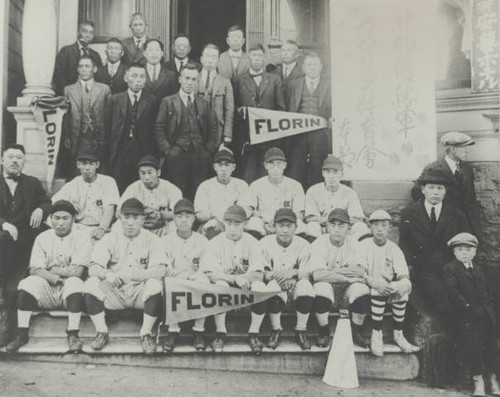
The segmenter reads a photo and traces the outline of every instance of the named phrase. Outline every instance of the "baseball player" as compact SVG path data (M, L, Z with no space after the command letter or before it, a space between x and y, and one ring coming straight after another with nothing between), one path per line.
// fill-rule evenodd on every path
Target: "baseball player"
M201 232L209 239L223 231L223 216L225 211L228 207L237 203L246 193L248 189L248 185L245 181L231 176L236 167L234 156L232 151L224 147L216 153L213 163L213 167L216 173L216 176L201 183L197 190L195 197L194 204L196 211L196 218L198 222L202 223Z
M81 351L82 343L78 336L80 320L83 307L83 299L82 292L83 282L81 278L85 267L89 265L92 246L89 235L73 227L77 211L69 201L61 200L54 203L50 212L53 228L44 232L37 236L32 250L29 269L31 274L19 283L18 307L17 316L18 327L15 337L6 347L6 352L15 352L29 341L29 324L32 311L39 309L47 310L64 308L68 310L68 317L67 338L70 352Z
M143 227L161 238L172 231L173 227L173 214L172 209L177 201L182 198L182 194L179 188L170 182L160 178L161 172L159 161L153 155L145 155L138 163L138 170L140 179L127 187L120 200L120 208L123 202L131 198L136 198L144 204L145 208L145 218Z
M91 344L91 348L96 351L101 350L109 342L109 335L104 312L105 308L109 310L138 309L143 311L143 321L140 333L140 342L143 350L147 355L156 352L156 344L152 334L152 329L161 310L161 298L162 286L161 279L165 273L165 268L162 264L166 262L162 251L159 237L142 228L145 216L145 210L143 204L135 198L131 198L122 203L120 214L121 229L117 229L108 234L96 245L92 254L89 272L89 278L83 286L84 297L87 311L95 327L97 334Z
M109 176L96 173L100 165L98 157L93 153L84 153L78 156L77 163L77 167L81 174L73 179L62 187L52 198L53 203L60 200L66 200L72 203L77 211L75 219L74 227L89 234L92 238L93 243L103 237L105 233L109 231L115 214L116 207L119 201L119 193L115 180Z
M313 185L306 191L305 209L306 235L311 237L316 238L327 231L326 223L328 214L334 209L338 208L342 208L347 211L352 222L350 233L353 237L358 238L370 232L364 221L364 213L358 195L354 190L340 182L343 176L343 165L340 159L332 155L328 155L323 162L322 169L322 174L324 182Z
M194 233L192 229L195 218L195 210L192 202L187 199L181 199L175 205L173 211L176 230L161 239L161 244L166 255L167 261L167 272L166 277L171 277L185 279L203 283L210 283L210 280L200 270L200 262L202 259L208 242L207 238L198 233ZM197 351L202 351L206 349L206 344L204 336L205 328L205 318L195 320L193 328L193 345ZM179 338L180 330L179 324L170 324L167 338L163 346L164 352L173 352Z
M247 221L245 210L240 206L234 205L227 209L224 215L224 225L225 231L212 239L209 243L201 264L202 271L208 276L211 282L218 285L238 287L255 291L266 291L266 286L263 281L262 257L258 241L250 235L244 232ZM253 352L257 355L261 353L263 345L258 338L260 328L266 309L266 302L260 302L252 306L251 319L248 342ZM216 328L216 336L211 345L214 352L221 352L224 345L227 331L225 322L226 312L214 316Z
M371 313L372 333L370 347L373 354L377 356L383 356L383 335L381 329L384 311L388 302L391 306L394 323L393 337L395 342L405 354L418 351L418 347L411 345L404 336L402 331L409 294L411 290L411 285L408 267L403 253L397 245L388 239L388 235L391 228L391 217L386 211L377 210L370 215L369 220L373 236L364 240L360 243L363 263L366 267L367 273L364 277L365 281L370 288L371 302Z
M270 298L267 302L272 331L267 344L269 348L275 349L278 345L281 331L281 313L290 299L295 301L298 319L304 313L310 313L314 296L314 291L307 274L303 270L309 260L310 246L306 240L294 235L297 228L297 216L290 208L280 208L274 216L274 228L277 234L264 237L259 243L262 251L264 271L264 279L267 283L267 290L272 291L283 291L278 295ZM305 325L301 324L302 328L296 327L297 337L300 346L307 348L304 344Z
M268 175L261 178L251 183L247 194L241 201L241 205L246 209L247 214L250 218L246 230L261 237L270 234L274 233L273 222L274 213L281 207L293 209L297 216L297 234L302 234L305 230L305 226L303 222L305 202L305 195L302 187L300 183L292 179L287 177L283 174L287 164L284 152L280 148L272 147L265 153L264 166Z
M363 278L366 272L362 265L359 253L359 241L348 235L351 223L350 218L346 210L342 209L334 209L327 217L328 234L321 236L311 244L311 254L309 266L314 281L315 299L313 308L319 327L318 346L323 347L329 346L329 331L328 316L333 303L336 302L339 309L350 309L352 314L353 330L353 339L356 344L366 347L368 342L362 333L362 325L369 306L367 299L369 290Z

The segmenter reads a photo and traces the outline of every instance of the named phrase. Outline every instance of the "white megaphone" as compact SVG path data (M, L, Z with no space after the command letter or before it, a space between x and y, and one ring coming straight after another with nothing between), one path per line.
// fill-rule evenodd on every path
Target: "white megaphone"
M349 314L346 310L341 310L339 319L336 328L328 358L323 379L323 382L331 386L342 388L355 388L359 387L358 377L353 344Z

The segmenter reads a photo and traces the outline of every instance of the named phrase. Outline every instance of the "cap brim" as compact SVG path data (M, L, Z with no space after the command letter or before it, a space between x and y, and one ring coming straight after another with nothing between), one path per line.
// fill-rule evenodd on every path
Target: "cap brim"
M160 169L159 164L155 164L151 162L142 162L138 164L138 168L142 166L150 166L156 169Z
M236 163L235 162L234 158L224 157L219 157L221 158L214 159L214 163L216 163L224 161L232 163Z
M330 217L332 218L328 218L328 222L331 223L334 221L339 221L343 223L350 224L350 221L339 217Z
M281 156L272 156L266 159L265 160L266 163L269 162L277 160L286 161L286 158L285 158Z
M287 221L293 223L297 223L297 219L290 216L283 216L273 221L276 223L281 223L279 222Z
M223 220L226 221L243 222L244 222L248 219L243 219L239 217L227 216L225 216Z
M124 215L144 215L144 211L132 209L124 209L126 210L121 210L120 213Z

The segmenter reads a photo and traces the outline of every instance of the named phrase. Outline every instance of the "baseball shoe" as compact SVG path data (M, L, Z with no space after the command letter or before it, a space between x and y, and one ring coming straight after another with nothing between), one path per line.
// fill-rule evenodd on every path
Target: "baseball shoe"
M252 333L250 333L248 338L248 342L253 353L258 357L261 353L263 348L262 344L258 338L258 334Z
M193 344L194 348L198 351L203 351L205 350L207 346L206 342L204 338L203 332L195 331L193 331L194 341L193 339Z
M326 326L319 326L318 332L317 345L317 346L322 347L327 347L329 344L330 334L329 336L330 330L329 325L324 325Z
M24 330L19 330L19 328L14 337L5 347L6 352L10 353L14 353L18 351L20 347L28 343L29 339L28 329Z
M277 329L279 330L272 330L270 337L266 346L274 350L278 347L280 338L281 330Z
M364 348L368 348L370 345L370 339L366 336L364 335L362 326L354 324L351 325L353 325L352 330L352 335L354 344Z
M296 331L295 336L296 341L299 346L300 346L302 350L310 350L311 348L311 344L307 337L307 336L305 331Z
M482 375L474 375L473 378L474 386L474 390L472 396L478 397L482 397L486 396L484 379Z
M167 353L173 352L179 338L179 333L177 332L169 332L165 341L163 345L163 351Z
M82 346L83 346L81 339L80 339L78 334L79 330L67 330L66 333L67 333L67 337L69 349L69 352L73 352L76 353L82 350Z
M490 374L489 373L488 378L490 385L490 391L491 395L496 396L500 396L500 386L499 386L496 374Z
M225 333L216 333L215 339L212 341L211 346L211 347L215 353L219 353L222 352L225 341L226 335Z
M109 340L109 333L107 332L98 332L94 338L91 344L91 348L95 351L99 351L103 349L106 344L108 344Z
M394 342L399 346L404 353L411 353L416 352L420 349L418 347L411 344L408 341L404 336L402 330L394 330L393 333Z
M140 343L144 353L150 355L148 354L152 354L156 352L156 342L154 338L149 334L145 334L147 335L140 336Z
M373 329L372 332L370 346L371 353L376 356L382 357L383 355L383 350L384 346L383 341L383 335L381 330L377 330Z

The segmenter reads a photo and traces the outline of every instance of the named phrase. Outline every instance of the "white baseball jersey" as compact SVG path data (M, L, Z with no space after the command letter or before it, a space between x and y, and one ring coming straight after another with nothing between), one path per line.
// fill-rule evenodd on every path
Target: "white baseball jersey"
M76 217L76 222L88 226L98 226L102 218L104 208L110 205L118 205L120 197L118 189L115 180L109 176L98 174L95 182L89 183L85 182L82 176L78 176L63 186L61 190L55 194L52 198L53 203L59 200L66 200L72 203L78 213Z
M66 236L62 237L58 237L52 228L38 235L35 240L31 254L30 263L30 268L41 268L49 271L54 266L64 267L74 265L88 266L90 261L92 250L92 243L89 235L83 232L74 229Z
M222 272L228 274L243 274L248 272L263 271L262 258L259 242L253 237L247 233L243 233L241 240L233 241L226 237L226 233L222 233L209 241L205 254L202 260L201 266L202 272L211 271Z
M337 191L333 192L327 190L324 183L319 183L310 187L307 191L305 201L305 216L317 216L321 218L326 218L333 209L340 208L346 210L351 218L364 218L364 213L357 193L352 189L341 183Z
M194 233L187 239L179 237L176 232L172 232L161 239L161 244L165 253L167 262L166 265L176 271L190 274L195 273L199 270L200 264L208 244L208 239L204 236L198 233Z
M247 194L241 201L241 205L246 208L251 207L256 210L260 211L262 219L266 222L272 223L276 210L284 207L292 209L297 214L304 211L305 203L305 195L301 184L295 180L284 176L281 184L272 184L267 175L253 182L250 186Z
M260 240L259 244L262 251L263 263L264 270L275 271L297 269L304 266L308 263L310 255L310 244L304 239L298 236L294 236L291 243L288 247L283 247L278 243L276 235L269 235Z
M165 180L159 179L159 185L154 189L149 189L139 180L134 182L127 187L120 200L119 206L120 208L124 201L131 198L135 198L142 202L145 207L150 207L158 210L161 208L172 210L175 205L182 197L182 192L177 186Z
M382 246L378 246L374 241L373 238L367 238L360 243L360 249L362 261L362 265L366 267L369 276L381 279L387 282L390 282L403 276L409 277L409 272L406 260L404 255L400 248L393 242L389 240Z
M226 186L218 181L216 176L201 183L197 190L194 202L196 212L203 211L208 211L212 216L222 221L225 210L232 205L236 204L244 196L248 190L248 184L244 181L240 179L232 177Z
M349 236L345 239L344 244L340 247L333 245L330 241L328 233L317 238L311 245L311 256L307 267L312 271L319 269L330 269L335 270L344 267L361 264L361 260L359 252L360 250L359 242Z

